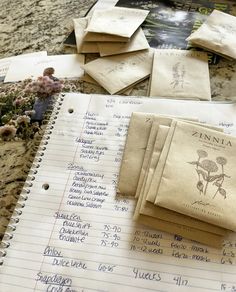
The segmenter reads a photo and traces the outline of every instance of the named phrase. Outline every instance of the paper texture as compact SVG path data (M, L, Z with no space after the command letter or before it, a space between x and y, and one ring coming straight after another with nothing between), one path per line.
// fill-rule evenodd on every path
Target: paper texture
M22 59L14 60L11 64L8 71L6 76L4 82L12 82L21 81L28 78L32 78L34 79L42 75L45 68L49 67L53 67L55 70L55 76L59 78L73 78L82 76L84 72L82 66L84 63L84 56L79 54L66 54L64 55L59 55L43 57L26 58Z
M172 117L161 116L145 113L132 113L129 126L126 143L122 160L119 177L118 186L118 192L124 194L132 196L138 196L144 177L149 158L151 154L155 138L155 131L157 128L153 129L153 122L156 123L156 127L158 124L171 125ZM150 135L154 135L152 139L149 140ZM151 132L152 129L153 134Z
M204 244L208 245L211 241L211 245L216 248L218 248L222 247L223 240L223 236L203 231L196 229L183 225L181 225L163 220L150 217L142 215L140 215L137 221L138 223L163 231L172 233L177 234L186 238L190 238L193 240L199 240L199 238L201 238L201 242Z
M232 230L236 230L236 224L234 216L234 198L232 195L236 186L236 181L232 179L235 171L235 167L236 159L234 154L235 152L236 138L228 135L194 125L178 122L176 123L170 148L157 194L155 204L159 205L186 215ZM179 152L181 147L181 153L184 153L184 158ZM174 172L175 172L176 177L174 180Z
M136 192L135 197L139 198L140 195L145 196L149 188L154 171L159 160L160 155L170 128L169 125L164 126L162 125L158 122L153 122L150 134L148 141L148 144L143 161L143 163L140 175ZM136 214L139 214L140 207L139 209L138 207L138 213ZM143 200L140 200L140 204L141 202ZM171 121L168 123L171 124ZM148 148L150 149L148 152ZM136 204L139 204L139 200L138 203Z
M91 32L103 33L121 36L130 38L145 19L149 12L150 11L138 9L115 7L106 9L102 10L94 10L90 21L86 30L86 31Z
M0 267L0 291L32 292L37 291L105 291L144 292L157 291L218 291L226 284L229 291L235 284L236 264L234 255L236 240L235 234L225 240L222 250L214 249L166 232L137 224L131 220L135 203L133 199L117 196L115 190L131 112L148 112L159 114L182 116L194 116L205 122L217 125L224 124L226 129L236 135L236 104L228 104L137 98L113 96L74 94L70 93L65 96L56 119L51 119L49 127L54 126L51 136L45 135L41 145L46 148L39 168L32 168L31 173L37 170L34 181L28 179L25 192L30 191L19 219L3 263ZM50 184L48 191L42 186L46 183ZM33 163L38 166L38 157ZM7 241L6 235L3 242Z
M236 40L235 36L236 32L236 17L222 12L218 10L214 10L207 19L206 22L201 25L199 29L192 33L186 40L192 43L197 46L203 47L208 50L219 54L225 56L236 59Z
M85 30L84 35L84 41L89 42L123 42L125 43L130 41L130 38L123 37L109 34L98 33L92 32L86 32Z
M134 219L139 221L145 219L145 216L141 216L142 219L138 220L140 215L144 215L154 217L147 220L150 224L154 218L153 226L155 226L157 219L172 222L168 228L169 232L174 227L173 223L176 224L187 226L190 228L197 229L196 232L200 230L207 232L214 233L220 235L227 235L227 230L212 225L172 211L167 209L156 206L153 204L146 201L147 192L155 169L157 164L163 147L170 127L160 126L157 133L152 155L150 159L149 167L149 171L147 172L143 183L135 210ZM193 230L187 234L186 228L184 235L180 233L180 235L184 236L195 241L196 237L192 237ZM197 240L203 243L206 243L207 237L202 240L203 233ZM213 243L209 240L208 245L210 245ZM173 229L172 232L176 232ZM151 131L151 133L155 131Z
M92 42L88 42L84 41L84 36L85 32L84 31L87 26L88 18L84 17L84 18L73 19L75 36L76 40L76 45L78 54L79 53L98 53L99 51L97 44Z
M100 51L100 56L105 56L119 54L137 51L147 49L149 48L149 45L145 36L142 29L140 27L133 35L128 43L98 43L99 53Z
M128 53L120 55L111 56L100 58L90 62L83 66L84 70L111 94L118 93L126 88L135 84L143 80L149 76L151 72L152 61L153 55L153 49L138 52Z
M128 130L125 148L123 155L122 160L119 176L117 191L119 193L131 196L135 196L137 186L144 157L147 145L148 139L151 129L154 116L153 114L144 113L132 113Z
M163 171L166 161L171 144L177 120L173 120L171 124L171 125L170 129L166 138L165 144L161 152L159 160L154 173L153 178L150 185L147 196L147 201L148 201L154 204L156 196L163 173ZM222 129L210 125L197 123L198 122L193 122L189 121L189 124L195 124L200 126L201 127L211 128L220 132Z
M156 49L154 55L152 72L150 82L150 96L163 97L169 98L184 99L211 100L211 95L208 62L208 55L204 52L182 50L168 49L163 50L161 49Z
M144 179L145 174L148 167L148 164L152 154L157 132L160 124L161 125L170 126L173 118L178 118L176 117L158 116L154 116L153 118L153 122L151 126L151 129L150 134L147 141L146 140L147 145L145 151L144 157L142 160L142 166L140 174L138 181L137 188L135 194L136 199L138 197L142 187ZM126 146L132 145L138 145L136 141L129 140L129 143L126 144ZM136 155L135 160L141 159L137 157L137 153L134 148L134 153L130 152L129 156L134 155ZM197 120L193 118L192 119L188 118L190 119L184 117L183 119L185 120L192 121L197 121ZM142 139L146 139L146 137L140 134L139 141ZM140 126L140 133L142 133L142 129ZM126 148L124 152L125 154L126 152ZM134 147L136 146L131 146Z
M95 80L90 76L87 74L85 74L82 78L81 76L81 80L95 85L99 86L99 85L96 80ZM130 95L133 89L132 86L131 88L125 89L125 90L120 92L120 94L126 95Z
M4 80L5 76L6 75L10 65L12 61L18 59L23 58L27 58L39 56L47 56L47 52L46 51L42 51L40 52L36 52L20 55L10 57L2 59L0 59L0 81L3 80Z
M138 198L143 189L146 179L146 173L150 166L150 161L153 154L153 150L154 150L157 133L159 134L159 130L160 124L165 125L165 123L168 127L168 123L170 124L172 119L170 118L164 118L162 119L157 117L153 117L153 122L151 126L150 135L149 135L146 148L142 162L142 165L139 177L135 194L135 197ZM135 155L131 153L130 155ZM124 152L125 154L125 149Z

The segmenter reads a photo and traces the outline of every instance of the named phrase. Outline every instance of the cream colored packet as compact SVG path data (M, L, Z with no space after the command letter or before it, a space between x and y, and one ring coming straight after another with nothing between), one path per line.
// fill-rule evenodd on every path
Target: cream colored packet
M84 41L84 31L87 26L88 20L87 16L83 18L73 19L75 36L76 40L77 52L80 53L99 53L99 49L97 44L96 43L88 42Z
M163 125L170 126L173 119L177 119L178 118L173 116L155 115L153 118L153 123L151 126L150 134L148 138L147 145L146 147L144 156L142 160L143 161L139 178L135 194L135 196L137 199L141 190L146 172L148 168L149 161L151 157L153 149L154 144L156 137L159 125ZM197 119L191 118L193 119L183 117L180 119L191 121L197 121ZM129 143L133 143L132 141ZM137 156L136 159L138 159Z
M152 119L154 119L154 120L152 124L149 137L147 143L146 149L144 155L141 169L140 174L138 181L136 190L135 194L135 198L138 198L143 189L146 179L147 170L149 169L149 164L152 156L154 145L159 129L159 125L162 124L166 125L164 124L170 125L172 120L171 118L164 118L162 119L158 117Z
M226 235L228 232L228 230L213 225L193 218L185 215L179 214L175 212L155 205L149 202L146 202L147 191L155 168L159 158L167 136L170 127L160 126L159 127L154 147L152 158L150 164L149 170L145 180L143 186L140 196L137 203L134 215L134 220L138 218L139 214L150 216L155 218L182 225L187 226L208 232L217 234L222 235Z
M231 230L236 231L235 208L236 199L234 195L236 191L236 181L234 177L236 170L236 138L220 132L202 127L193 124L177 121L175 125L172 140L155 201L155 204L218 226Z
M95 80L90 76L87 74L85 74L82 78L81 76L81 80L86 82L89 83L99 86L99 85L96 80ZM126 95L130 95L133 89L133 87L132 87L125 89L126 90L120 92L120 94Z
M222 248L224 237L219 235L207 232L193 228L178 224L154 218L148 217L149 216L140 215L137 221L139 223L161 231L168 232L174 234L179 235L185 238L197 241L200 243L208 245L217 248Z
M150 49L137 52L127 53L120 55L110 56L99 58L84 65L83 69L103 87L111 94L118 93L148 77L151 73L151 69L153 56L153 49Z
M207 19L206 22L201 25L199 29L192 33L186 40L197 46L199 46L213 52L218 53L221 55L236 59L236 17L222 12L217 10L213 10L213 11Z
M137 51L147 49L150 47L144 34L142 29L140 28L139 28L130 39L130 42L126 43L120 43L102 42L104 43L98 42L98 45L100 56L106 56L119 54Z
M170 125L173 117L169 117L165 116L146 113L137 113L133 112L131 116L130 121L127 137L120 170L119 175L117 190L117 192L123 194L133 196L135 195L139 180L144 180L142 179L146 169L149 157L147 154L151 153L156 133L153 132L154 135L149 142L148 150L147 146L152 125L153 121L168 125ZM144 155L146 156L144 164L143 163ZM142 176L140 176L141 167L142 169ZM140 188L142 183L141 181L140 181Z
M171 144L172 139L177 121L178 120L173 120L165 142L165 144L161 152L161 154L157 165L148 191L147 198L146 198L148 202L154 203L156 198L157 191L161 180L163 171L166 161ZM218 127L206 124L203 124L189 121L188 123L191 124L195 124L201 127L211 128L212 129L223 133L223 129Z
M125 148L123 154L119 175L117 187L117 192L125 195L134 196L135 194L142 165L143 159L147 145L147 143L151 128L154 116L154 114L142 113L132 113L130 120L126 141Z
M92 32L103 33L121 36L130 38L145 19L149 12L148 10L139 9L135 9L122 7L114 7L106 9L98 10L94 10L90 21L86 30L87 31Z
M167 49L156 49L154 55L152 72L150 80L150 96L182 99L205 100L211 100L210 80L209 76L208 57L207 53L198 51Z
M160 154L165 143L166 138L168 134L170 127L161 125L157 122L156 123L154 122L152 126L151 131L148 143L152 140L154 139L154 141L151 141L150 146L153 145L151 151L150 149L151 154L147 156L149 157L149 159L147 167L145 167L145 172L143 167L142 169L143 173L143 177L142 182L140 185L140 189L139 194L137 197L138 199L135 210L133 218L135 220L137 220L140 214L141 205L143 204L143 201L146 197L149 186L151 182L152 177L160 156ZM154 134L155 129L157 133ZM151 136L155 136L152 138L150 138Z

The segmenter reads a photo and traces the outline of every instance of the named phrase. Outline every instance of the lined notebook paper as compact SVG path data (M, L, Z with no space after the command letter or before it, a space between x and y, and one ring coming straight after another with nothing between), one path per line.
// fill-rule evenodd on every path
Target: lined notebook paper
M226 131L236 134L236 104L219 104L203 102L147 99L95 95L67 94L58 103L53 114L21 197L28 196L18 222L12 217L12 225L16 225L16 230L11 232L12 226L7 227L14 237L10 240L7 233L4 239L7 254L2 258L3 263L0 269L0 291L8 292L51 291L73 292L92 291L225 291L234 291L236 284L236 235L225 241L221 251L169 234L150 229L134 223L132 219L135 202L134 198L116 197L116 185L130 116L132 112L155 112L160 114L196 117L205 122L226 127ZM4 256L4 249L0 252Z

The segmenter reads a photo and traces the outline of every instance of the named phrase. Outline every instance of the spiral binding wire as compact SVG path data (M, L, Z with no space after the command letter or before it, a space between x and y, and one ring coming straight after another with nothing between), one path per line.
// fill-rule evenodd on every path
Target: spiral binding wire
M40 166L40 162L42 161L44 155L44 151L45 151L53 129L56 122L57 116L61 107L65 94L61 94L58 99L53 106L52 111L46 112L51 115L48 121L47 126L43 134L42 140L40 136L40 142L37 148L37 152L32 163L26 180L24 186L17 203L14 211L7 227L2 241L0 244L0 265L2 265L4 261L4 257L8 254L6 250L10 245L10 241L13 237L19 221L19 217L22 213L21 209L25 207L25 201L27 200L30 193L30 189L33 185L33 182Z

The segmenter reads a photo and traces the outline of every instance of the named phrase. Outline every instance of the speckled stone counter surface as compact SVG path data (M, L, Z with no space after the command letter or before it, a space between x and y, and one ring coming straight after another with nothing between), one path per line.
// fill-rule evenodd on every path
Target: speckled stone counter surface
M75 49L71 48L65 48L62 43L72 29L72 18L80 17L84 16L87 11L95 1L90 0L0 0L0 58L6 57L18 54L42 50L47 50L48 54L75 53ZM36 144L35 140L28 142L0 142L0 239L3 234L6 226L12 213L29 170L30 164L35 154ZM222 59L219 64L210 66L211 85L212 95L213 100L236 100L236 61L231 61ZM82 91L86 93L99 93L108 94L105 90L98 86L78 81L67 81L72 91ZM146 96L148 85L148 81L143 81L132 90L131 95L138 96ZM236 15L236 1L230 13ZM0 83L0 88L5 86ZM86 57L91 59L91 56Z

